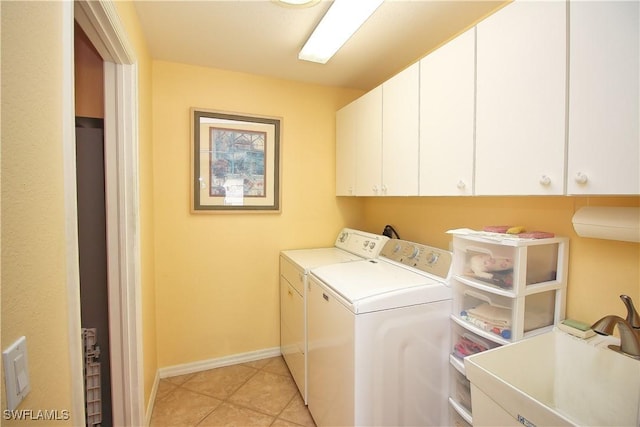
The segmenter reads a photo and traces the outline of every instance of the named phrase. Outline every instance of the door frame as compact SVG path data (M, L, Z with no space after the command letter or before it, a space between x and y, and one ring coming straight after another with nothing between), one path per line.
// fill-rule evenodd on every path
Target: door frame
M65 87L70 86L65 93L65 110L72 110L69 126L73 126L74 108L73 26L74 18L104 60L105 115L105 185L106 203L109 315L110 329L113 421L115 425L143 425L145 420L144 407L144 390L142 356L140 249L139 186L138 167L138 73L135 55L113 3L107 0L79 0L66 3L64 15L65 35ZM82 372L83 362L80 318L79 277L69 280L70 307L71 363L73 372L72 389L75 414L84 414L84 386ZM75 138L65 138L65 181L68 211L73 218L70 222L77 221L75 174ZM67 226L68 254L70 278L77 270L77 222L75 227ZM69 135L75 135L75 128L66 129Z

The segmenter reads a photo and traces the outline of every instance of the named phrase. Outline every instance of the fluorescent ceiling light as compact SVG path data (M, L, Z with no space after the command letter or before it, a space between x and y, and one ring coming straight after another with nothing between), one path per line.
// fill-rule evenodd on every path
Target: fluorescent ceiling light
M306 7L310 7L318 3L321 0L272 0L276 3L281 6L286 7L299 7L301 8Z
M361 26L385 0L335 0L310 37L298 55L298 59L325 64Z

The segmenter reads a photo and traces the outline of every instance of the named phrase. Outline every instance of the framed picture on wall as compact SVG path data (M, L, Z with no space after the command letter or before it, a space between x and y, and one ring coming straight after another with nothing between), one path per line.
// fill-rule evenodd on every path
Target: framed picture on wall
M249 115L192 108L191 112L192 124L192 159L191 163L192 179L192 213L212 212L280 212L280 158L281 118Z

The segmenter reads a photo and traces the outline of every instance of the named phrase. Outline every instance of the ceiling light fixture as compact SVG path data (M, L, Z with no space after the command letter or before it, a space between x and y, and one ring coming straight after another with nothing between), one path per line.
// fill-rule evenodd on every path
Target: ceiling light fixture
M331 58L374 12L385 0L335 0L303 47L298 56L299 59L324 64Z
M321 0L273 0L275 3L279 5L284 7L301 8L309 7L313 6L319 2Z

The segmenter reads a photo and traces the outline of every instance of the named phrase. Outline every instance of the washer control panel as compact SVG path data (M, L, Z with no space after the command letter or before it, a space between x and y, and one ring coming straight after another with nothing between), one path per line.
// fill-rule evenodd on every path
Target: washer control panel
M385 236L347 228L343 228L338 235L335 244L336 247L365 258L377 258L389 238Z
M379 255L396 262L428 273L443 279L448 279L450 273L452 261L452 256L451 252L437 248L413 242L396 239L390 239L385 244Z

